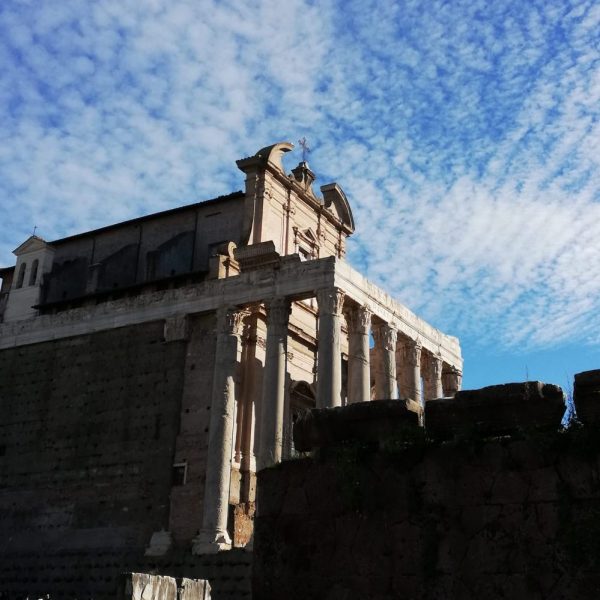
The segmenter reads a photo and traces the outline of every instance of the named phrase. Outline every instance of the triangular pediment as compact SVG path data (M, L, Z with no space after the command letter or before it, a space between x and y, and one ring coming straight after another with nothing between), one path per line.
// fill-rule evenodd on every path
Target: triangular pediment
M38 236L32 235L12 252L17 256L19 256L28 253L33 252L51 247L47 242Z
M317 243L318 239L316 233L310 228L309 228L302 231L303 236L308 239L314 243Z

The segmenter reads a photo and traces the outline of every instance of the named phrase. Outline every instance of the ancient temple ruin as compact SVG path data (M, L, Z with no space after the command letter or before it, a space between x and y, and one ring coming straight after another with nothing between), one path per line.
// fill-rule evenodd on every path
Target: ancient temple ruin
M290 431L295 415L304 408L334 406L380 399L408 399L416 411L429 399L451 396L461 387L462 359L458 340L434 328L368 280L345 261L346 243L355 228L350 204L338 183L320 186L320 195L313 190L315 176L305 161L286 174L281 157L294 146L280 142L236 162L245 175L244 191L49 242L33 235L15 249L16 265L0 270L0 371L3 483L11 489L0 497L5 518L0 524L0 537L10 541L0 554L27 553L33 543L59 553L128 547L148 557L165 555L179 547L198 555L244 546L251 540L257 470L294 455Z

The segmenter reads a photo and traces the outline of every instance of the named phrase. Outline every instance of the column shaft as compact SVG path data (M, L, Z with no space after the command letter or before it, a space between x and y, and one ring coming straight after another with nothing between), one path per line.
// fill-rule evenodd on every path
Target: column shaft
M373 327L373 330L377 360L377 368L375 380L376 399L398 399L396 375L396 352L397 330L385 322Z
M348 350L348 403L370 401L370 357L369 336L371 320L371 313L366 307L358 306L347 312L349 352Z
M323 289L316 292L319 311L318 344L317 389L317 397L316 402L318 408L341 406L341 385L342 381L341 366L341 348L340 343L341 311L344 299L344 293L337 288Z
M215 553L231 547L231 540L227 530L233 436L233 421L235 406L235 383L240 336L242 332L242 322L246 312L231 308L217 310L217 335L211 404L211 411L204 497L204 505L202 529L194 541L192 549L193 554Z
M420 343L409 339L404 345L404 356L406 367L406 389L408 397L422 406L424 405L423 398L421 380L421 353L422 347Z
M259 453L257 461L257 468L261 469L281 461L283 442L283 425L285 398L285 384L287 341L288 322L290 309L290 302L284 298L277 298L266 303L267 319L267 334L265 364L263 376L263 390L261 408L261 424L259 434Z
M433 398L442 398L444 394L442 382L442 378L443 362L441 356L436 356L432 355L430 359L430 366L431 370L432 384Z

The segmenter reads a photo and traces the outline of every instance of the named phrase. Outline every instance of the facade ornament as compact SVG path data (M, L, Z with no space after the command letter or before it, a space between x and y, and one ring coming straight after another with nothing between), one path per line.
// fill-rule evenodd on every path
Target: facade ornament
M317 290L316 294L319 311L320 314L328 314L336 316L340 316L344 302L345 294L340 288L327 288L325 289Z

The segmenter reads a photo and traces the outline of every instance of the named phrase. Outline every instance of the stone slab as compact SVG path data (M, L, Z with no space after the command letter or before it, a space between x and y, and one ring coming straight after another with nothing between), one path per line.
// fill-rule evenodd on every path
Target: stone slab
M574 378L574 401L578 420L584 424L600 422L600 369L583 372L576 374Z
M418 431L418 414L408 410L403 402L395 400L381 400L377 401L357 403L342 407L308 410L300 414L294 426L293 432L295 449L302 452L349 440L370 441L374 442L391 437L401 435L406 429Z
M565 411L563 390L558 386L535 381L490 386L475 390L458 391L454 399L439 399L428 401L425 405L425 425L428 436L438 439L449 439L461 434L470 433L485 436L507 435L522 429L554 427L559 428Z

